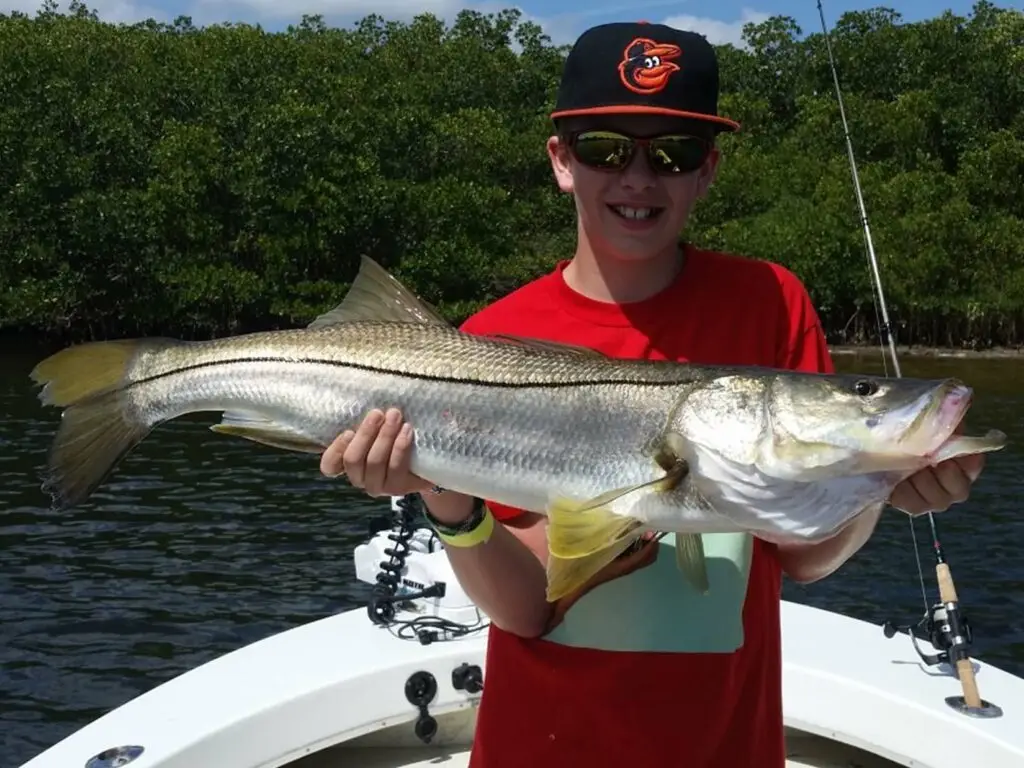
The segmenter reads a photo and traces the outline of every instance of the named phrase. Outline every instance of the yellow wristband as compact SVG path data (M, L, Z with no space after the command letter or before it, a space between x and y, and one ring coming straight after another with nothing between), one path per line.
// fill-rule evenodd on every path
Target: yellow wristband
M438 537L447 545L460 548L469 548L488 542L494 530L495 520L489 509L485 506L480 524L468 532L455 534L448 534L437 531Z

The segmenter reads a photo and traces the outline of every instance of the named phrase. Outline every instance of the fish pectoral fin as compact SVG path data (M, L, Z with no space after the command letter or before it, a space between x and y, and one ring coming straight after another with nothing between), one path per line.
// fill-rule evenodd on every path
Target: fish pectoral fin
M709 583L703 541L699 534L677 534L675 543L677 567L692 586L702 594L707 594L709 590Z
M289 451L318 454L322 453L326 447L298 431L265 418L261 415L240 411L225 411L221 422L210 427L212 432L238 437L261 444Z
M339 306L315 318L307 327L316 328L356 321L384 321L429 324L447 326L451 324L426 302L418 298L390 273L369 257L363 256L359 270L351 286Z
M684 508L704 509L713 512L712 506L697 488L689 474L689 466L685 460L678 457L681 450L682 437L676 433L668 433L662 452L655 458L666 470L667 474L663 481L663 492L675 493ZM676 561L678 569L695 589L702 594L708 594L709 584L703 540L700 534L676 534Z
M595 504L591 501L579 502L558 498L550 504L547 511L548 521L547 533L549 554L547 572L548 577L547 600L554 601L577 590L628 547L641 535L641 523L635 519L615 514L605 506Z
M685 461L680 460L666 471L665 475L643 483L612 489L583 502L563 502L576 505L575 510L580 511L586 511L597 508L606 507L615 501L631 493L645 489L649 489L659 492L667 492L676 488L685 477L688 471L688 466Z
M606 358L604 354L590 348L583 346L507 334L492 334L488 338L506 342L542 351L550 351L558 353L566 353L575 354L579 356L595 358Z

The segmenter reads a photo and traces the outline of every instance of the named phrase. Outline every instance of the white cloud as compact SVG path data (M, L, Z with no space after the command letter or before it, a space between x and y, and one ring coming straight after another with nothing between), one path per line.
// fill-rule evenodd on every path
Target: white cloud
M693 31L703 35L713 44L722 44L731 43L738 47L743 46L742 33L744 25L748 23L761 23L769 18L770 14L744 7L739 20L730 22L708 17L683 14L674 15L664 20L665 24L675 28Z

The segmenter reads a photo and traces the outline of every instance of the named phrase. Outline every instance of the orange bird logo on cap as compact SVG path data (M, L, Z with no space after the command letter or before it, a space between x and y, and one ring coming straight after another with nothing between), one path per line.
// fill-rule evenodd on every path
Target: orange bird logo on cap
M681 57L681 49L673 44L660 44L648 38L636 38L625 49L622 60L618 66L621 80L626 87L639 94L651 94L664 90L671 74L680 70L679 66L671 60Z

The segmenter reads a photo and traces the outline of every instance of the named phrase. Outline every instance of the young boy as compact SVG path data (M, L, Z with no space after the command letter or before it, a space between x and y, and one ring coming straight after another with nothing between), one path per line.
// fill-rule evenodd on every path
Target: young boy
M708 595L697 595L676 570L672 535L620 557L581 591L552 606L545 601L545 517L445 492L436 493L408 470L414 428L394 412L370 414L357 431L344 433L323 455L320 469L329 476L342 473L373 496L423 492L430 522L453 538L446 551L464 589L493 620L471 768L675 766L690 768L784 767L779 611L782 573L804 583L823 578L841 566L872 534L878 515L865 515L833 539L814 546L781 548L742 534L704 535L705 550L720 563ZM463 326L468 333L530 336L586 346L613 357L770 366L830 373L832 365L816 312L798 278L778 265L678 244L691 210L712 184L719 158L715 136L740 126L717 113L718 71L714 50L701 36L660 25L623 23L591 28L578 39L565 64L548 152L556 181L576 201L578 246L572 259L473 316ZM921 473L900 486L891 502L909 513L939 510L965 498L983 459L973 457Z

